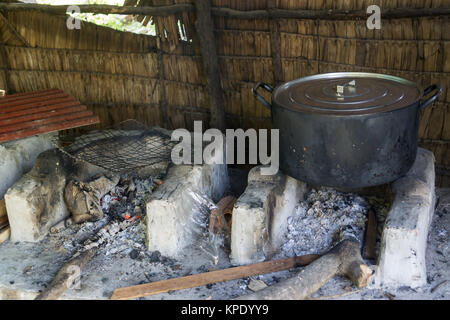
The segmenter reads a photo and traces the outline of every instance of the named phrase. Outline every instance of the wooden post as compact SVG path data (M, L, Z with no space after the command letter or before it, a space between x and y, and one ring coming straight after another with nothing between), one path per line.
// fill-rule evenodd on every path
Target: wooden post
M284 82L284 78L282 66L281 55L281 39L279 27L279 21L275 18L271 16L269 23L270 32L271 50L274 82L275 87L283 82ZM268 0L268 9L272 9L276 7L276 0Z
M6 94L10 93L10 81L9 68L9 64L5 47L2 37L3 35L0 34L0 69L2 70L3 76L3 80L2 82L0 78L0 86L4 86L0 88L0 89L5 90Z
M159 102L159 106L162 117L163 127L167 129L174 129L171 123L169 123L167 97L165 87L166 82L165 81L163 57L163 52L161 44L161 39L157 37L157 47L158 51L157 52L158 74L158 78L160 83L161 88L160 90L161 94L161 98Z
M210 108L211 114L210 127L216 128L223 131L226 127L225 120L225 113L224 98L221 83L220 71L214 33L214 26L211 14L211 7L210 0L195 0L196 16L195 26L200 42L201 53L203 62L204 70L206 74L208 90L210 98L211 110Z

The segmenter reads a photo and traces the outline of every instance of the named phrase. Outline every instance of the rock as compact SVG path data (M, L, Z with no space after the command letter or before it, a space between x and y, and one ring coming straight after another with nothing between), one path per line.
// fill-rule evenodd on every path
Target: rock
M116 174L110 178L103 175L91 181L87 182L74 180L70 180L67 184L64 191L64 199L68 209L72 215L73 222L78 223L89 221L96 221L103 218L103 212L100 203L101 198L115 187L119 181L120 177Z
M154 263L159 262L160 262L161 258L161 253L158 251L154 251L150 256L150 262Z
M135 259L137 259L139 255L139 251L135 249L133 249L129 254L130 258L134 260Z
M254 292L261 290L267 287L268 286L264 281L257 279L255 279L251 278L248 285L248 289L249 289Z

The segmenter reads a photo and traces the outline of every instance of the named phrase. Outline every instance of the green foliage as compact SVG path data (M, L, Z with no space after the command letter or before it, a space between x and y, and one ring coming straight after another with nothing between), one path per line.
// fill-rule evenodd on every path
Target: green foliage
M109 14L108 15L102 14L83 13L77 14L75 13L70 15L84 21L90 22L95 24L112 28L120 31L151 35L156 35L155 25L149 22L146 26L134 19L134 17L129 15ZM94 4L101 4L122 6L125 0L36 0L36 2L40 4L61 5Z

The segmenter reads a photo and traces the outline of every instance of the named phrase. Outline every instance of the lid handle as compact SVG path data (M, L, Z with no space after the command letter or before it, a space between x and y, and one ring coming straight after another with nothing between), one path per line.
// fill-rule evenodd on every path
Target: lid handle
M337 85L336 88L336 94L339 96L343 96L344 94L345 87L347 87L352 88L349 90L354 90L354 87L356 87L356 80L352 80L342 85Z

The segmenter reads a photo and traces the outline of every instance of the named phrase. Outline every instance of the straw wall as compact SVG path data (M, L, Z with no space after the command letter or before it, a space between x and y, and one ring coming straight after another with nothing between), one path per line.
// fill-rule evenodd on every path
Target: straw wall
M86 23L82 24L81 30L67 30L66 18L35 12L10 12L4 15L10 26L0 19L0 31L5 45L0 56L0 86L9 88L11 92L21 92L57 86L69 92L100 116L102 127L107 127L129 118L135 118L150 125L162 125L170 128L183 127L192 128L192 120L209 120L209 100L206 77L203 71L202 59L194 26L195 16L193 12L155 19L159 36L155 37L120 32ZM348 21L279 19L275 20L264 19L250 20L214 17L216 39L228 127L259 128L270 127L270 112L254 99L250 90L256 82L263 81L272 85L311 74L339 71L365 71L392 74L412 80L424 86L439 82L444 89L439 101L423 112L419 130L420 144L434 152L439 170L437 185L450 185L450 68L450 18L446 16L382 20L382 30L368 30L364 20ZM269 7L288 9L364 9L371 4L380 4L383 9L404 7L415 8L429 8L450 7L448 0L403 0L391 1L332 0L312 1L284 0L261 1L213 0L213 6L245 10L265 9ZM180 41L177 26L178 19L185 25L188 41ZM155 6L191 1L153 0ZM18 35L11 31L11 26L17 31Z

